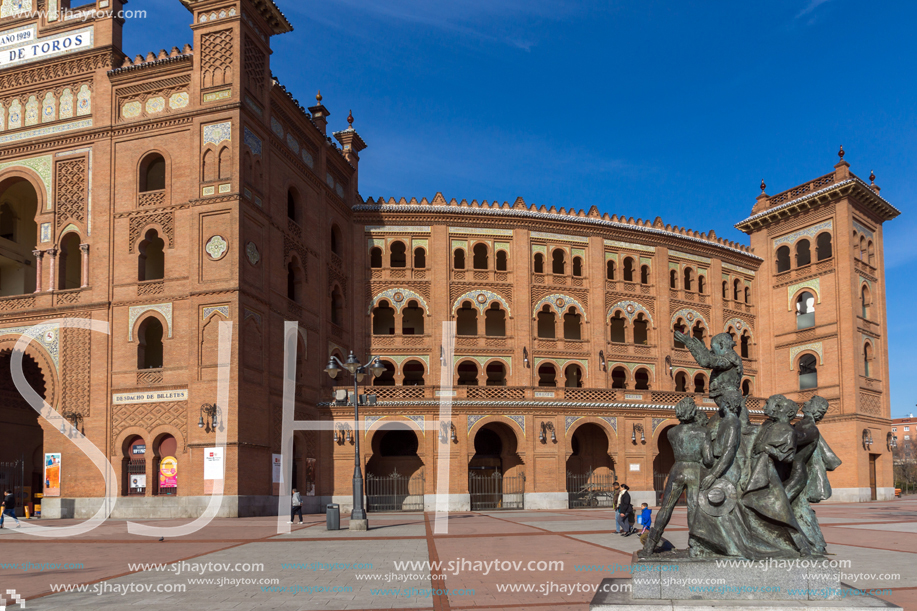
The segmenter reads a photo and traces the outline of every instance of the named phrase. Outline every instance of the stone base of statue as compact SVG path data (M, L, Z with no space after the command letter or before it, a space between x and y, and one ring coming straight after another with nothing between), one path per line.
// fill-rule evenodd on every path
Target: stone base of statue
M839 570L821 567L824 557L751 561L728 559L691 558L687 549L653 555L650 559L639 558L635 552L632 561L632 578L609 578L602 581L590 605L590 611L661 611L665 609L684 611L706 608L722 611L768 607L795 611L818 610L852 611L882 609L889 611L901 611L899 607L840 582Z

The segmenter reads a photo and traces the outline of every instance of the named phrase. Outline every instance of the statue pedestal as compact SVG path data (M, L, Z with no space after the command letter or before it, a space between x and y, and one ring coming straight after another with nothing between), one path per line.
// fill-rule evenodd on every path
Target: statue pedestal
M653 555L650 559L640 558L634 553L631 566L632 578L609 578L602 581L590 605L590 611L698 611L702 609L716 611L749 610L763 607L791 611L823 610L842 611L865 611L869 610L902 611L899 607L840 582L838 569L823 565L832 562L821 557L805 558L776 558L760 561L729 559L691 558L687 549Z

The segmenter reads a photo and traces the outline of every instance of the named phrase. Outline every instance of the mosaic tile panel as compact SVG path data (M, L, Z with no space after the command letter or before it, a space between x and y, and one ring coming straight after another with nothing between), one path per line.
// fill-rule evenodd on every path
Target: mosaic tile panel
M552 241L562 241L578 243L588 243L588 238L579 236L573 236L560 234L539 232L531 232L529 236L533 239L540 239Z
M607 422L616 433L617 433L617 418L615 417L603 416L605 417L601 417L601 419Z
M823 231L830 231L832 228L832 221L830 219L826 221L781 237L773 241L773 248L775 249L784 244L792 244L798 239L802 237L814 237L819 233Z
M792 285L787 288L788 294L788 311L793 312L793 297L800 289L811 289L815 294L817 303L821 303L820 286L820 278L815 278Z
M231 141L231 129L232 125L231 122L223 122L225 123L213 124L204 126L203 131L203 145L211 144L218 145L224 141Z
M557 294L553 294L541 298L535 305L533 309L533 318L537 318L537 314L541 309L543 305L548 304L562 317L568 308L572 306L576 307L578 311L583 317L584 322L587 322L587 314L586 310L579 301L567 295Z
M376 295L369 306L368 313L371 314L374 307L382 300L386 300L399 312L410 300L417 300L428 316L429 314L429 308L425 300L417 293L408 289L402 288L393 288L384 291Z
M812 351L819 355L819 365L823 365L823 347L822 342L815 342L793 347L789 351L790 370L794 370L794 363L797 356L804 351Z
M173 308L172 303L163 303L161 304L156 304L136 306L129 308L128 332L129 341L133 342L133 330L134 324L144 313L152 311L159 313L165 318L167 325L168 337L172 339L172 316Z
M628 300L624 300L616 303L609 308L607 317L612 317L616 309L620 309L629 320L633 320L638 314L643 313L653 326L656 326L648 310L640 304L634 301Z
M628 249L645 252L651 252L655 253L655 247L623 242L612 240L605 240L604 242L605 246Z
M485 235L510 237L513 235L513 231L508 229L484 228L460 227L449 227L449 233L467 234L474 235Z
M669 251L670 256L677 257L693 261L707 264L711 264L711 259L706 257L699 256L673 250Z
M467 430L470 431L474 426L477 422L486 417L485 415L467 415Z
M36 173L40 178L44 184L46 199L46 210L51 210L53 200L52 183L52 155L45 156L37 157L20 160L15 160L0 163L0 171L14 167L21 167L29 169Z
M38 341L42 347L48 351L54 363L55 367L59 369L60 365L59 361L60 355L60 324L37 324L39 325L8 328L0 328L0 336L19 336L24 335Z
M223 305L221 306L217 306L207 307L203 308L202 315L202 320L208 319L212 314L217 313L221 313L226 319L230 318L229 305Z
M693 327L696 321L700 320L708 330L711 328L705 318L697 311L689 308L683 308L674 313L670 322L670 326L674 325L676 320L680 317L685 319L689 327Z
M6 135L0 137L0 144L23 140L28 140L38 138L49 135L87 128L91 128L94 121L90 118L69 123L55 125L33 129ZM10 122L10 128L19 127L19 125L13 125L12 111L11 109Z
M491 291L485 290L469 291L457 298L453 305L452 312L454 316L456 311L464 301L470 300L477 309L483 314L493 301L499 302L506 311L509 316L512 317L511 309L505 299L501 296Z

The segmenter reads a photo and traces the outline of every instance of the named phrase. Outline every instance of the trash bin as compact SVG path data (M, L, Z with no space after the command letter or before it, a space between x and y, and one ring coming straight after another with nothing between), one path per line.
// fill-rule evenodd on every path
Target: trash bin
M326 530L340 530L340 506L337 504L328 504L326 507Z

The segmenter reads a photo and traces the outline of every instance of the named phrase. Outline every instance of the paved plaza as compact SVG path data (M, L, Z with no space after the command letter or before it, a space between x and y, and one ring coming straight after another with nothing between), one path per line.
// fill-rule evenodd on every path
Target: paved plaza
M616 536L610 509L450 514L447 535L433 535L435 514L370 514L370 532L326 531L324 515L310 515L289 534L277 535L275 518L218 519L193 536L164 540L128 535L126 522L112 520L88 534L63 540L28 536L29 523L24 521L22 529L0 531L0 562L34 565L0 569L0 592L13 589L27 600L27 609L45 610L98 609L195 609L203 611L262 609L299 610L374 609L514 609L553 609L586 611L595 586L605 577L629 577L628 573L613 565L629 565L632 553L641 546L637 537ZM816 509L833 559L851 561L841 581L858 589L892 589L881 597L910 611L917 611L917 498L874 503L821 505ZM676 547L685 548L687 540L685 508L678 508L666 536ZM428 562L454 563L432 580ZM87 585L83 592L53 593L55 587ZM181 521L148 521L156 526L177 526ZM76 521L46 521L43 526L66 526ZM163 571L137 565L163 564ZM419 564L398 567L395 563L406 561Z

